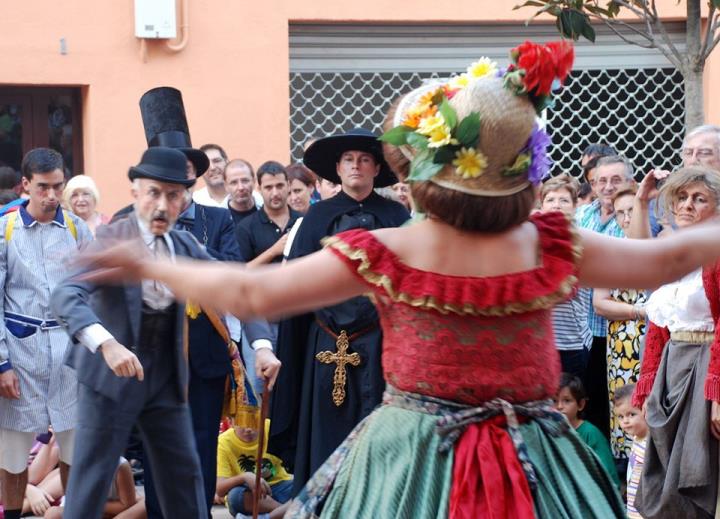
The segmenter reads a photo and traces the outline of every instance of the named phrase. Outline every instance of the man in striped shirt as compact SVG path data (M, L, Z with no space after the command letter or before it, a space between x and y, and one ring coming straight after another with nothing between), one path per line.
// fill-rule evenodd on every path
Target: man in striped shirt
M613 237L624 237L624 233L615 219L613 195L634 183L632 164L624 157L616 155L599 158L590 182L597 199L590 204L580 206L576 213L576 223L578 227L587 229ZM609 438L609 423L610 425L606 351L607 345L607 321L596 313L590 304L588 322L593 335L593 341L586 372L585 382L588 392L589 400L585 412L585 418L598 428Z
M16 211L0 218L0 285L4 292L0 309L3 324L0 328L0 479L5 519L19 519L28 478L27 458L37 433L46 433L51 425L60 449L60 472L63 486L67 481L74 440L75 414L77 383L74 371L63 363L68 343L66 334L52 315L49 306L51 292L66 275L66 259L93 239L90 231L79 217L62 210L59 204L64 186L63 159L59 153L51 149L37 148L27 153L22 162L23 187L31 196Z

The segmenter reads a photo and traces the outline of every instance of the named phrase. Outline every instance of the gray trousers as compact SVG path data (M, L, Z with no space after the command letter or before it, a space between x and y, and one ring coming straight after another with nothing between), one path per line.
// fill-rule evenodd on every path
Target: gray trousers
M144 383L130 383L122 401L116 402L79 383L78 414L74 454L66 496L66 504L63 516L67 519L101 519L118 462L126 447L132 426L137 423L146 451L153 466L158 468L155 472L155 484L160 505L165 517L195 519L206 519L207 515L200 464L194 440L188 403L178 400L171 370L172 363L161 360L162 350L149 353L140 352L139 357L145 372Z

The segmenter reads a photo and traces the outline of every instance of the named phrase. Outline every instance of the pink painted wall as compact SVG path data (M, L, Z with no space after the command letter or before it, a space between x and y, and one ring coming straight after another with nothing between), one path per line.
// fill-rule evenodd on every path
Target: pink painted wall
M70 85L83 87L83 128L85 171L96 179L103 195L103 212L111 212L129 202L128 166L137 162L146 145L137 102L144 91L156 86L169 85L182 90L194 145L213 142L223 145L232 157L243 157L255 164L268 159L287 161L289 152L288 61L288 21L478 22L524 20L533 12L529 8L513 12L514 0L485 1L459 0L450 4L433 0L390 2L383 0L344 1L332 0L189 0L190 37L186 50L176 53L167 50L163 41L149 41L146 63L141 60L139 40L134 37L134 9L132 0L55 2L50 0L37 0L4 4L0 23L0 85ZM662 0L660 10L670 18L682 18L685 6L672 0ZM716 53L708 73L708 82L720 80L720 53ZM720 102L706 95L710 120L719 120ZM60 37L66 39L68 55L60 55Z

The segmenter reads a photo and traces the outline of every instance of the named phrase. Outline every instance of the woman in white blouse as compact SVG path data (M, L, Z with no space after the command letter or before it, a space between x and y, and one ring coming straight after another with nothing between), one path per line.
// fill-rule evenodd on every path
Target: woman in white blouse
M650 323L639 379L633 401L644 409L650 432L643 473L635 504L644 518L681 518L714 517L718 490L718 441L720 434L720 346L716 336L720 304L720 263L693 272L675 282L662 286L651 294L645 309ZM660 191L661 201L666 211L672 214L679 230L717 216L720 199L720 172L700 167L689 167L672 174Z

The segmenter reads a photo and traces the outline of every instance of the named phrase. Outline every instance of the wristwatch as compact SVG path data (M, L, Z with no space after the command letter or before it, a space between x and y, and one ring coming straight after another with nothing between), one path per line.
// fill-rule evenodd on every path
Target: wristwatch
M3 359L5 360L0 360L0 374L1 374L12 369L13 369L12 365L9 359Z

